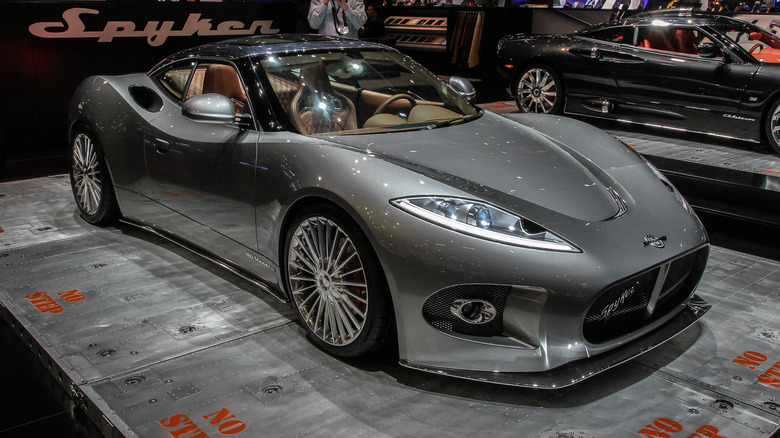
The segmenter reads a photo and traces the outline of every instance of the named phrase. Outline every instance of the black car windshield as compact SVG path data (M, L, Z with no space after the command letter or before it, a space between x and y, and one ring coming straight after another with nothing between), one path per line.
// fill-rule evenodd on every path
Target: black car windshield
M780 38L762 28L747 22L739 20L719 20L715 23L710 25L714 30L723 35L746 50L755 58L763 62L780 63Z
M442 126L469 120L480 112L439 78L407 56L391 51L353 49L349 50L308 53L278 54L258 59L276 98L292 124L301 133L307 135L360 134L425 128L433 125Z

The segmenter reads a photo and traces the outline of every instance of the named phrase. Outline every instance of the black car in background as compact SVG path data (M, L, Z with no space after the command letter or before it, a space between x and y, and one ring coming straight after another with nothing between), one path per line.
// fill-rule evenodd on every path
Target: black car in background
M515 35L504 37L498 45L499 70L507 79L510 92L523 112L585 115L766 143L780 154L780 39L766 30L748 22L727 16L687 11L664 11L637 15L618 21L608 22L566 35Z

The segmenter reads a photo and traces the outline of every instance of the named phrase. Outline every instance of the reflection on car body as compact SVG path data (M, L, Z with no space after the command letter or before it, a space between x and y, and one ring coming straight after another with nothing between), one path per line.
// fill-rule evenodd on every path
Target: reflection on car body
M636 152L606 133L571 119L534 115L503 117L481 111L460 94L473 96L473 87L458 77L446 83L397 50L376 44L314 35L242 38L198 47L168 57L146 74L89 77L76 91L70 111L73 191L82 217L94 224L120 218L165 235L267 285L271 292L292 304L309 338L323 350L342 357L364 356L382 348L397 348L402 365L421 370L512 385L553 388L572 384L661 344L699 319L709 307L693 295L710 253L706 232L679 192Z

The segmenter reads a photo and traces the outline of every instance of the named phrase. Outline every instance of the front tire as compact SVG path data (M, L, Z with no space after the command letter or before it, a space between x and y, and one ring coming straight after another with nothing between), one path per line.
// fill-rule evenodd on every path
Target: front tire
M81 216L88 222L92 224L103 224L110 223L119 217L119 211L114 192L113 186L103 154L91 134L85 128L79 128L75 133L71 142L70 179L72 191Z
M317 204L305 208L294 217L286 235L284 257L284 272L286 285L292 304L297 311L301 323L314 343L327 352L340 357L358 357L374 352L384 345L393 324L392 305L385 278L372 248L354 221L336 207L325 204Z
M764 124L764 133L767 142L776 153L780 154L780 99L776 99L771 106L771 110L767 115Z
M526 113L559 114L562 109L564 98L564 91L562 82L556 73L550 67L538 65L533 65L525 69L519 76L515 86L515 98L519 110Z

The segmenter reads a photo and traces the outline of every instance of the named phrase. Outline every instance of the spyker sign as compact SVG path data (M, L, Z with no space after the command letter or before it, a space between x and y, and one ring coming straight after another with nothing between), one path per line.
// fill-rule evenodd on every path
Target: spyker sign
M253 35L258 32L262 34L278 34L280 29L274 28L272 20L256 20L248 24L241 21L231 20L215 23L209 18L203 18L201 13L191 13L179 28L174 21L148 21L138 29L134 21L106 21L102 29L96 30L87 30L85 24L82 19L82 15L92 14L96 15L100 13L98 10L86 8L72 8L63 12L61 22L37 22L29 26L29 33L41 38L97 38L98 42L111 42L116 38L145 38L150 46L160 46L170 37L211 36L230 36Z
M4 64L0 71L0 84L4 85L0 110L0 178L9 167L3 167L3 157L44 172L67 171L68 157L67 108L74 91L83 80L92 75L115 75L148 70L158 62L174 52L203 44L244 36L307 32L304 12L291 0L257 0L241 2L179 1L126 2L122 1L30 1L0 0L0 38Z

